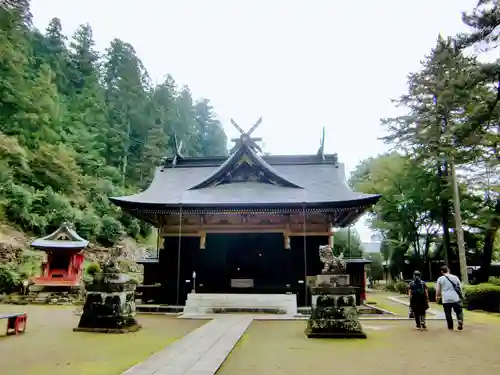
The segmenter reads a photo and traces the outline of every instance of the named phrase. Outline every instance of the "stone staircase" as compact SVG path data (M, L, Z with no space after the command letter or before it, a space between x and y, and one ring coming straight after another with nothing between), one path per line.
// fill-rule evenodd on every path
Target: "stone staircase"
M297 314L297 301L295 295L279 294L215 294L203 293L201 294L189 293L183 312L186 314L202 314L225 313L261 313L290 315L293 316Z

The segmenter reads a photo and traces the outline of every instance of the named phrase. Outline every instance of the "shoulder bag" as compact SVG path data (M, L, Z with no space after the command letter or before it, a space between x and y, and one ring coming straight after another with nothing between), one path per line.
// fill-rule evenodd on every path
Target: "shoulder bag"
M453 288L461 300L462 298L463 300L463 294L461 288L460 288L454 283L451 280L448 276L444 275L443 275L451 284L453 287Z

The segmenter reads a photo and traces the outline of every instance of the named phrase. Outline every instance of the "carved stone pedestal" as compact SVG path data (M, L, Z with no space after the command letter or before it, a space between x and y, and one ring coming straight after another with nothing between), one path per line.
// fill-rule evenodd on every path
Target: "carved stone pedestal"
M86 299L81 318L78 327L73 329L76 332L126 333L138 331L142 328L135 319L135 302L134 297L136 284L128 275L119 273L102 274L97 274L92 283L87 285Z
M358 317L358 313L356 307L356 288L345 284L349 283L347 275L333 275L323 274L318 276L316 286L311 287L312 299L312 310L305 332L308 338L366 338L366 334L362 330ZM334 280L342 280L341 285Z

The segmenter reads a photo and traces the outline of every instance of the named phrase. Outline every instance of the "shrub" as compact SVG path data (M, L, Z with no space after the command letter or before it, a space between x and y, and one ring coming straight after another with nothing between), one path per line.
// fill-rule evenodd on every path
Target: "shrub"
M88 240L96 238L99 234L101 230L101 219L91 210L87 208L82 214L76 221L75 226L76 230L80 236Z
M0 293L11 293L20 286L21 282L21 278L19 274L5 265L0 265Z
M26 279L40 274L41 266L43 257L43 253L39 251L25 249L22 253L22 262L15 267L15 272L19 274L22 279Z
M104 216L102 220L102 224L100 232L98 237L98 241L103 244L112 245L118 242L120 238L123 234L123 228L120 222L114 218L110 216Z
M465 298L464 302L468 310L482 310L492 312L500 312L500 286L489 283L483 283L478 285L468 286L465 287Z
M120 214L119 220L123 226L127 234L132 237L136 239L139 237L141 229L139 220L138 220L131 216L125 213L124 212L121 216Z
M408 294L408 287L409 283L405 282L407 281L397 281L387 285L385 289L392 292L396 292L402 294ZM428 293L430 302L435 302L436 300L436 296L435 283L433 282L427 282L426 284L428 288Z
M152 233L152 226L149 224L145 222L139 221L140 229L140 235L144 238L145 238L149 237Z
M37 215L45 220L46 228L41 228L34 227L35 232L39 233L43 233L45 229L49 233L55 230L64 222L74 222L77 210L73 208L69 199L64 195L57 193L50 186L36 193L30 212L33 217Z
M436 290L435 285L437 285L433 282L430 282L426 283L428 290L429 301L432 302L436 302Z
M500 286L500 277L490 277L488 281L488 283L495 285Z
M407 294L408 292L408 283L404 281L400 280L400 281L393 282L389 284L386 286L386 290L393 292L397 292L403 294Z
M87 274L93 277L96 274L100 272L101 272L101 267L96 263L92 263L88 265L85 271L86 273Z
M8 184L3 188L3 194L7 200L6 213L5 211L7 217L10 221L25 225L30 222L30 210L33 200L34 195L32 189L24 185Z
M386 284L385 289L386 290L390 292L396 292L395 285L396 283L395 282L391 282L391 283Z
M35 150L30 160L30 164L33 175L33 177L29 184L43 190L46 186L50 186L57 192L61 192L72 193L77 190L77 186L82 174L80 169L76 163L74 150L62 144L52 144L42 143L39 148Z

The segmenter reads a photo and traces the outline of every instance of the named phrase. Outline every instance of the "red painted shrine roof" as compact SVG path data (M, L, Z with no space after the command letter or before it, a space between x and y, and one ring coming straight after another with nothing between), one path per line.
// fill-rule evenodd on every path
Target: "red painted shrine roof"
M259 208L263 209L284 208L331 209L357 211L355 216L359 216L370 206L378 201L380 195L366 194L352 191L346 181L344 165L338 162L336 154L324 155L322 149L315 155L293 155L289 156L269 155L261 156L252 138L242 132L239 142L229 157L183 157L178 153L157 169L153 180L149 187L141 193L129 196L110 198L112 202L131 212L138 211L155 211L166 213L169 209L173 212L183 209L202 210Z

